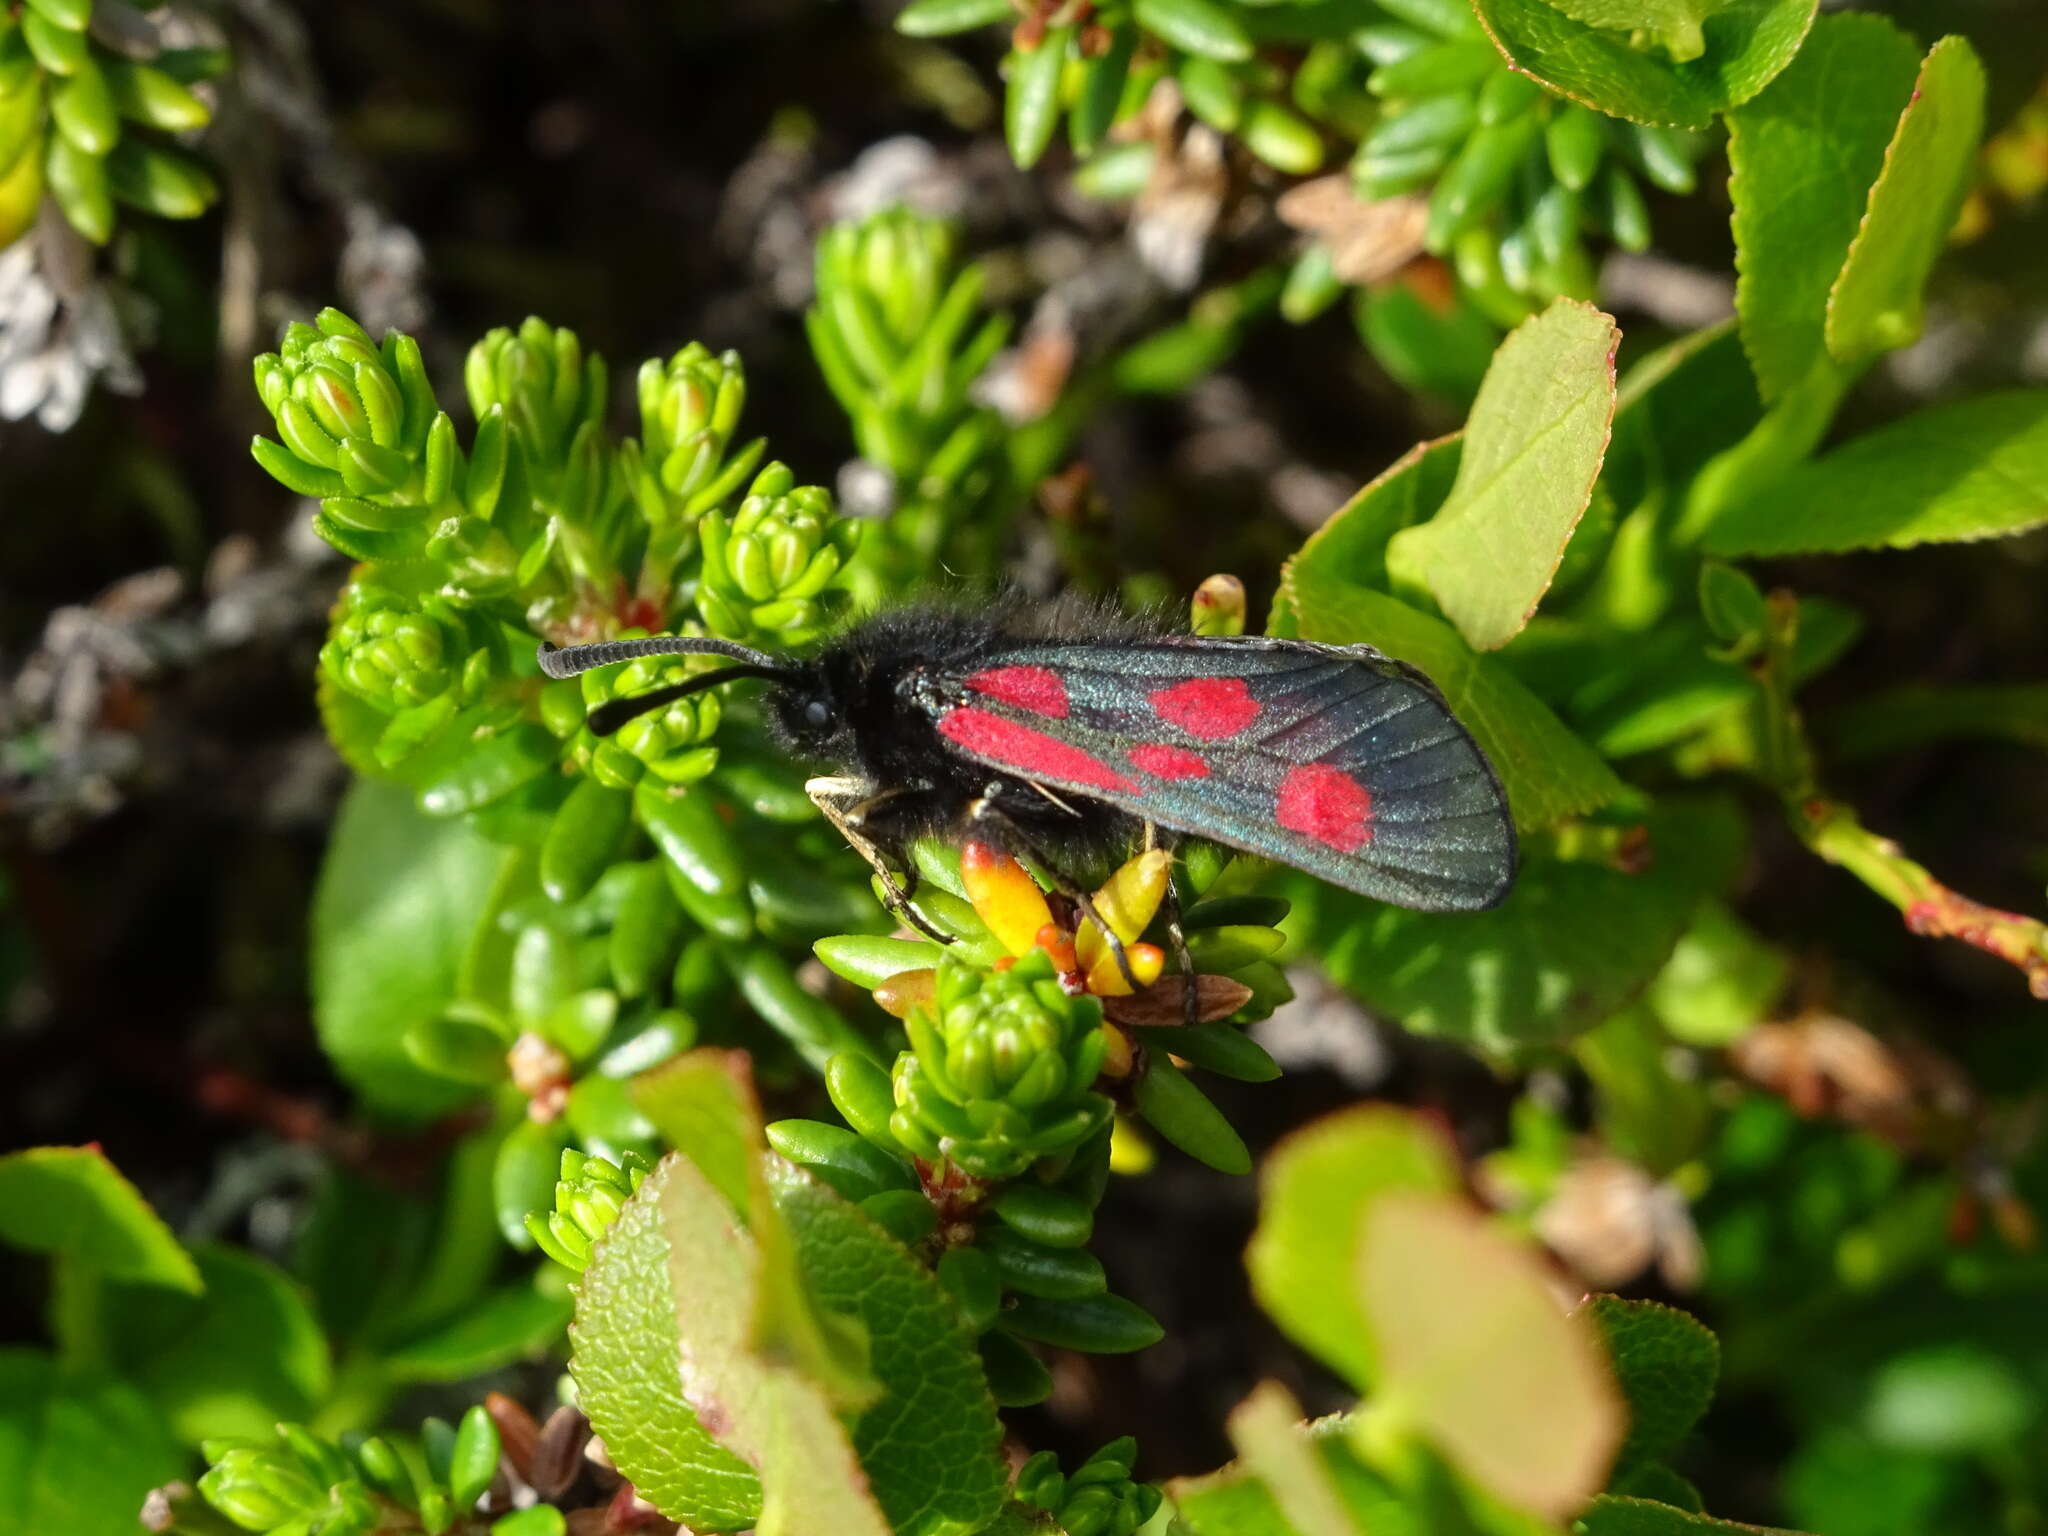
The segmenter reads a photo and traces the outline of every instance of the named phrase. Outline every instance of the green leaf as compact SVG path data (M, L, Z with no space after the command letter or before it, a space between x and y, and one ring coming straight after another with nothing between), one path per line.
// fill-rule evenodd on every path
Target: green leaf
M1230 6L1218 0L1134 0L1137 23L1178 49L1228 63L1242 62L1252 57L1252 41Z
M941 952L937 946L925 940L907 940L878 935L838 935L818 940L812 947L820 961L833 973L861 987L871 989L901 973L934 967Z
M1362 1391L1370 1388L1378 1376L1377 1364L1353 1284L1362 1214L1368 1205L1389 1190L1444 1194L1459 1188L1460 1174L1451 1148L1417 1116L1391 1108L1367 1107L1328 1116L1287 1137L1268 1158L1261 1171L1259 1224L1245 1255L1255 1297L1283 1331Z
M1960 542L2019 533L2048 521L2048 389L2005 391L1919 411L1789 471L1755 496L1732 504L1708 529L1704 542L1710 552L1727 555L1760 555L1910 546L1930 542Z
M1614 1463L1614 1479L1620 1480L1647 1463L1665 1458L1692 1428L1712 1401L1719 1373L1719 1345L1712 1333L1688 1314L1662 1304L1603 1295L1592 1298L1581 1310L1597 1325L1628 1408L1629 1431Z
M1440 606L1474 650L1499 649L1521 631L1547 589L1591 495L1607 447L1615 406L1614 356L1620 335L1612 317L1577 301L1561 299L1514 331L1497 349L1464 431L1456 481L1433 519L1394 534L1387 557L1395 569L1418 568Z
M1459 475L1462 450L1460 433L1418 443L1361 489L1310 536L1288 564L1289 584L1331 578L1370 588L1384 588L1387 583L1386 552L1389 541L1402 530L1427 521L1444 503Z
M507 854L480 839L462 823L423 816L402 788L363 779L354 785L342 806L321 872L312 913L312 994L320 1042L338 1071L374 1111L406 1118L427 1118L469 1098L474 1091L427 1072L413 1061L403 1045L408 1030L443 1013L455 995L458 966Z
M537 1359L560 1341L574 1311L569 1295L540 1287L532 1281L517 1281L494 1289L428 1334L412 1339L383 1359L382 1368L395 1380L406 1382L458 1382L529 1359Z
M1671 1071L1670 1045L1655 1016L1639 1004L1631 1004L1573 1042L1573 1054L1584 1069L1594 1091L1596 1128L1606 1148L1658 1180L1670 1177L1702 1152L1713 1120L1705 1086L1695 1077Z
M1868 209L1828 300L1826 346L1836 359L1848 364L1916 342L1924 328L1924 287L1952 229L1973 176L1984 123L1986 80L1982 65L1965 39L1952 36L1941 39L1925 58L1871 194Z
M1069 50L1071 28L1057 27L1046 30L1035 49L1029 52L1012 51L1008 61L1008 82L1005 98L1005 135L1014 162L1021 169L1028 169L1040 159L1051 140L1059 119L1059 92Z
M1558 1519L1577 1511L1601 1485L1625 1429L1625 1415L1590 1321L1558 1311L1548 1270L1536 1251L1459 1198L1392 1190L1365 1208L1353 1285L1380 1363L1377 1399L1392 1403L1454 1464L1483 1488L1512 1506Z
M1267 1427L1254 1421L1246 1438L1258 1448L1261 1466L1255 1471L1251 1454L1212 1474L1169 1482L1167 1490L1179 1522L1194 1536L1298 1536L1261 1473L1301 1476L1289 1453L1272 1443ZM1335 1415L1291 1428L1299 1444L1313 1451L1359 1531L1379 1535L1422 1536L1408 1502L1362 1464L1347 1442L1351 1420Z
M1227 1430L1239 1456L1238 1467L1260 1479L1288 1527L1299 1536L1367 1536L1372 1527L1355 1521L1330 1466L1300 1429L1305 1415L1292 1393L1276 1381L1261 1383L1229 1416Z
M200 1270L141 1195L96 1146L33 1148L0 1156L0 1243L70 1261L107 1279L167 1287L196 1295L204 1288Z
M306 1420L326 1399L333 1381L328 1344L303 1287L259 1256L210 1243L193 1250L206 1293L197 1299L142 1285L110 1287L101 1299L111 1364L148 1397L170 1432L190 1445L209 1438L267 1435L279 1420Z
M1621 793L1621 783L1609 767L1496 659L1478 654L1448 625L1328 568L1306 550L1289 565L1284 588L1303 638L1333 643L1365 642L1424 670L1477 740L1501 778L1518 825L1526 832L1598 808Z
M1828 296L1849 254L1892 134L1912 88L1916 50L1908 37L1882 16L1856 13L1821 17L1797 58L1759 95L1727 115L1741 338L1765 399L1776 399L1827 360L1824 333Z
M1877 692L1850 702L1820 718L1816 726L1831 761L1854 761L1906 750L1939 741L1965 739L2004 741L2048 751L2048 684L1984 685L1909 685Z
M752 1284L746 1276L742 1240L729 1204L682 1158L664 1160L600 1239L577 1290L571 1365L580 1404L603 1439L610 1459L645 1498L669 1517L698 1530L735 1530L754 1525L762 1513L761 1488L753 1467L710 1437L687 1400L678 1367L682 1334L670 1278L671 1243L694 1276L692 1290L706 1316L738 1308L734 1327L744 1329ZM698 1232L671 1232L666 1207L684 1204L717 1235L698 1241Z
M1177 1148L1225 1174L1247 1174L1252 1167L1249 1149L1221 1111L1164 1054L1151 1058L1134 1091L1134 1105L1148 1124Z
M1290 924L1337 981L1376 1010L1415 1032L1456 1038L1492 1052L1563 1040L1612 1016L1644 987L1668 959L1704 896L1717 892L1735 871L1743 840L1740 820L1726 804L1674 802L1648 817L1653 854L1649 869L1631 875L1601 864L1531 853L1504 905L1487 912L1444 916L1385 906L1304 881L1289 888L1299 904Z
M853 1422L853 1444L872 1490L898 1536L942 1536L979 1531L1001 1507L1008 1475L1000 1454L1002 1431L970 1336L930 1271L865 1216L808 1174L776 1159L769 1163L769 1187L776 1206L790 1226L808 1294L827 1311L860 1324L867 1338L869 1368L883 1389L880 1399Z
M2029 1376L1987 1345L1966 1339L1924 1345L1891 1358L1876 1371L1863 1412L1864 1426L1873 1439L1892 1452L1958 1456L1999 1454L2021 1443L2037 1419L2038 1396Z
M1717 1520L1644 1499L1603 1495L1594 1499L1579 1515L1574 1529L1582 1536L1801 1536L1797 1532Z
M1681 63L1632 46L1628 34L1588 26L1542 0L1474 0L1481 22L1511 64L1565 97L1606 114L1644 124L1704 128L1716 114L1753 97L1794 58L1811 23L1817 0L1737 0L1702 20L1699 55Z
M1557 9L1586 25L1602 29L1644 32L1676 62L1686 62L1699 57L1705 50L1702 23L1728 6L1731 0L1548 0Z
M921 37L950 35L1005 20L1014 20L1016 13L1008 0L913 0L896 16L895 27L907 35Z
M186 1472L186 1462L148 1402L131 1385L93 1374L64 1372L52 1358L33 1350L0 1350L0 1531L71 1536L135 1536L138 1512L148 1491Z
M1791 968L1790 958L1757 935L1720 901L1710 898L1700 904L1693 921L1646 992L1646 1001L1664 1028L1677 1041L1705 1049L1725 1048L1766 1018L1783 989Z

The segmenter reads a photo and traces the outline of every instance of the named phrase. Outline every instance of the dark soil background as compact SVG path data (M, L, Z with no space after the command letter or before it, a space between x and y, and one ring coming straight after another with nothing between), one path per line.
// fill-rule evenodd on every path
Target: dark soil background
M290 529L301 509L248 460L246 441L264 423L245 360L284 320L336 301L371 323L415 323L451 405L464 349L486 328L538 312L610 359L616 399L639 360L695 339L744 351L752 390L746 418L804 478L830 482L851 449L802 339L809 234L862 150L896 134L926 140L963 198L969 246L994 255L1000 293L1027 306L1051 262L1106 259L1124 239L1118 218L1075 212L1055 156L1036 180L1009 171L996 129L991 37L947 51L890 34L886 0L595 0L577 4L356 0L294 12L236 8L278 91L296 90L287 38L297 17L322 94L294 129L255 105L222 122L234 220L154 230L133 260L162 311L140 398L97 397L69 434L0 427L0 678L35 664L70 666L97 734L132 746L108 761L46 759L22 737L0 743L0 1146L97 1140L169 1218L276 1249L316 1150L340 1144L352 1110L313 1044L305 985L305 913L343 774L319 735L310 682L325 609L344 572ZM1111 558L1182 592L1211 570L1236 570L1259 595L1310 520L1449 418L1377 373L1341 307L1305 329L1268 324L1226 369L1181 400L1116 407L1079 444L1107 497ZM1148 1477L1203 1470L1228 1457L1222 1417L1263 1374L1290 1380L1317 1411L1341 1399L1256 1311L1240 1267L1255 1191L1170 1158L1152 1178L1118 1182L1097 1230L1112 1281L1162 1317L1168 1342L1133 1359L1067 1361L1053 1402L1014 1419L1027 1441L1081 1454L1117 1433L1139 1434ZM1809 702L1814 712L1892 682L2038 680L2048 651L2048 544L2040 540L1798 564L1773 574L1856 604L1870 627ZM1763 806L1743 910L1781 942L1879 976L1905 1022L1984 1071L2038 1070L2041 1015L2008 971L1959 947L1899 942L1895 915L1794 848ZM2048 868L2048 803L2039 755L1984 744L1918 752L1840 777L1841 790L1960 889L2001 906L2038 909ZM2048 375L2042 210L2014 214L1951 262L1930 344L1867 385L1851 415L1864 422L1934 398ZM1331 1002L1321 1024L1354 1037L1352 1076L1313 1066L1224 1098L1255 1149L1362 1092L1440 1107L1474 1152L1498 1142L1512 1087L1462 1054L1398 1037ZM1889 8L1924 37L1965 30L1994 70L1993 129L2039 84L2048 42L2037 4L1923 2ZM1757 1519L1786 1441L1769 1404L1736 1402L1715 1420L1708 1507ZM1662 256L1724 278L1730 255L1718 158L1706 193L1655 207ZM353 210L376 209L424 255L339 276ZM39 1268L0 1257L0 1338L38 1336ZM214 326L224 232L246 240L255 273L232 274L227 335ZM1229 277L1270 254L1258 234L1210 252L1210 276ZM1621 309L1632 352L1666 334L1655 314ZM109 586L163 567L178 583L100 601Z

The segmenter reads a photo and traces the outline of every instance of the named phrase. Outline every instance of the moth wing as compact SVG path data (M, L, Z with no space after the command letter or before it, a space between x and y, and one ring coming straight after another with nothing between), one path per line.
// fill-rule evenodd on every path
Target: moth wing
M1425 675L1366 646L1339 647L1267 638L1169 637L1128 642L1027 644L988 658L970 675L925 679L926 701L941 735L967 757L1008 774L1114 804L1132 815L1285 863L1362 894L1423 910L1475 910L1498 904L1512 883L1517 855L1514 827L1500 783L1482 752Z

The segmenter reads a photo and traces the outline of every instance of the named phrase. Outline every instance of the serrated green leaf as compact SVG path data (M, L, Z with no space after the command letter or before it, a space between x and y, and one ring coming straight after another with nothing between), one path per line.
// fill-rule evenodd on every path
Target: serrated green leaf
M1000 1454L1002 1432L969 1334L929 1270L861 1213L803 1170L774 1158L769 1165L770 1194L793 1234L806 1289L829 1313L856 1320L866 1332L869 1366L883 1391L876 1404L855 1419L852 1442L874 1495L899 1536L961 1536L981 1530L1001 1506L1008 1475Z
M204 1297L183 1297L157 1287L110 1286L100 1301L110 1364L145 1394L169 1431L190 1445L211 1438L266 1435L279 1420L303 1420L325 1401L333 1380L328 1343L302 1286L260 1256L209 1243L192 1253L205 1287Z
M1817 460L1797 466L1761 492L1731 505L1709 528L1703 542L1712 554L1753 555L1900 547L1933 542L1960 542L2015 534L2048 522L2048 390L2012 390L1929 408L1853 440Z
M1703 20L1700 55L1682 63L1632 46L1628 34L1588 26L1542 0L1474 0L1481 21L1510 63L1565 97L1606 114L1645 124L1705 128L1715 114L1751 98L1793 59L1811 23L1817 0L1738 0Z
M1289 563L1288 582L1331 576L1361 586L1382 589L1387 583L1386 548L1393 535L1404 529L1427 521L1444 502L1458 476L1461 459L1461 434L1453 434L1417 444L1360 490L1309 537Z
M411 1119L443 1112L474 1092L418 1067L403 1045L408 1030L443 1013L455 995L458 966L508 853L485 842L461 822L422 816L407 790L367 779L356 783L343 803L321 872L312 911L312 991L316 1026L328 1057L373 1110Z
M1583 1536L1802 1536L1794 1531L1717 1520L1644 1499L1601 1495L1580 1512L1575 1528Z
M94 1373L63 1370L54 1359L33 1350L0 1350L0 1530L85 1536L133 1536L142 1502L150 1490L186 1472L186 1458L172 1442L149 1402L129 1384Z
M1622 1479L1644 1464L1667 1457L1699 1419L1712 1400L1719 1374L1719 1344L1711 1332L1688 1314L1662 1304L1603 1295L1592 1298L1581 1310L1598 1328L1628 1408L1629 1430L1613 1466L1615 1479Z
M1304 881L1289 889L1297 901L1296 930L1334 978L1380 1013L1419 1033L1447 1036L1492 1052L1567 1039L1613 1015L1646 985L1668 958L1703 897L1720 890L1736 867L1743 839L1739 817L1724 803L1678 803L1663 806L1648 818L1653 856L1649 869L1631 875L1601 864L1530 854L1507 901L1493 911L1449 917L1384 906Z
M738 1326L743 1327L752 1304L739 1231L729 1205L688 1162L672 1157L658 1167L599 1241L577 1290L571 1365L581 1407L588 1414L614 1465L634 1481L636 1491L668 1516L696 1529L726 1531L750 1527L761 1517L761 1486L752 1466L708 1435L686 1397L678 1367L682 1337L670 1281L671 1236L664 1208L672 1201L690 1204L701 1225L719 1220L716 1237L692 1244L696 1232L681 1234L683 1255L698 1273L692 1288L706 1314L738 1307ZM671 1198L670 1181L690 1187Z
M1304 553L1288 566L1284 590L1303 638L1334 643L1365 642L1421 668L1445 697L1461 722L1472 732L1500 776L1519 828L1533 830L1599 807L1621 793L1621 783L1609 767L1496 659L1475 653L1452 627L1395 599L1362 586Z
M1432 519L1394 534L1388 556L1396 569L1419 569L1441 608L1475 650L1499 649L1521 630L1547 590L1592 492L1606 449L1615 409L1614 355L1620 336L1612 317L1577 301L1561 299L1514 331L1496 351L1463 433L1456 481Z
M1450 1147L1418 1118L1403 1111L1373 1106L1328 1116L1287 1137L1260 1169L1260 1222L1245 1255L1253 1290L1263 1308L1287 1334L1362 1391L1371 1388L1378 1375L1377 1363L1353 1283L1363 1210L1386 1191L1451 1192L1459 1187L1459 1171Z
M1795 60L1760 95L1728 114L1738 306L1743 344L1764 397L1772 400L1796 386L1827 356L1824 334L1828 297L1846 261L1900 114L1911 92L1916 53L1910 38L1882 16L1859 13L1821 17Z
M136 1189L95 1146L32 1148L0 1156L0 1243L69 1261L107 1279L159 1286L197 1295L204 1285L193 1260Z
M1953 229L1964 196L1973 177L1984 124L1986 81L1983 66L1966 40L1952 36L1941 39L1926 56L1870 194L1867 211L1827 302L1826 345L1835 359L1851 365L1877 353L1911 344L1924 330L1924 290L1929 273Z
M1378 1394L1395 1403L1444 1455L1484 1489L1516 1508L1560 1519L1576 1511L1602 1484L1625 1429L1625 1414L1590 1321L1559 1312L1544 1263L1534 1250L1458 1197L1395 1190L1364 1209L1353 1285L1380 1363Z

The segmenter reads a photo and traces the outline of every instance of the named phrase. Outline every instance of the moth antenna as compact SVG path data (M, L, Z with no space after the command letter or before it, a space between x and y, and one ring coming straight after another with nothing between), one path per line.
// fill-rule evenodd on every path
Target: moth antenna
M679 683L637 695L610 700L589 712L585 722L594 735L609 736L631 720L683 697L732 681L748 678L787 681L787 668L740 665L692 677ZM575 649L599 649L593 646Z
M591 670L645 657L704 654L722 655L747 664L764 673L787 673L788 669L773 657L731 642L703 637L661 636L640 639L604 642L559 648L543 641L536 656L541 670L551 678L563 679Z

